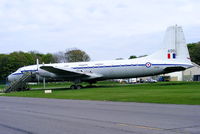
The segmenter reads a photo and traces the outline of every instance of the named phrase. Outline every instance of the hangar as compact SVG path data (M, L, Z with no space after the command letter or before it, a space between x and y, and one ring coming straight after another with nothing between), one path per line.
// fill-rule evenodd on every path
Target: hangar
M183 71L176 72L167 74L164 76L170 76L170 81L200 81L200 65L197 64L193 62L192 65L193 63L194 67L187 69Z

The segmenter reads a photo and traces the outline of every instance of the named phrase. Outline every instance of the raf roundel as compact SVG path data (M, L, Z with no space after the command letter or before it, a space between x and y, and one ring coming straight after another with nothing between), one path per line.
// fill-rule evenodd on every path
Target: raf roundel
M149 62L148 62L144 65L148 68L150 68L152 64Z

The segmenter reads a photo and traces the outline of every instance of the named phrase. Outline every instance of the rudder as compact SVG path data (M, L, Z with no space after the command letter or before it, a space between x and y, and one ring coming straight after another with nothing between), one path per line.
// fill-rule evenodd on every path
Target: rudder
M175 60L181 62L187 63L191 63L191 62L187 46L184 35L183 31L181 26L180 26L174 25L176 26L171 26L167 28L164 38L164 42L163 43L165 47L161 50L149 56L149 57L157 59L166 60Z

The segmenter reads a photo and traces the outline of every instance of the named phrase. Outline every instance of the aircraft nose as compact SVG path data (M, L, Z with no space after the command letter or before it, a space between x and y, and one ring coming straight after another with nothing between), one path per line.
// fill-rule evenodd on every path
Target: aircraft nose
M12 82L13 80L12 76L10 74L7 78L9 82Z

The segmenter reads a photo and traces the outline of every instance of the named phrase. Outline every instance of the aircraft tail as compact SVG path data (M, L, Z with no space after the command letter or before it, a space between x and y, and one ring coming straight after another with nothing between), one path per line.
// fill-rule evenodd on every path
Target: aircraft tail
M176 61L180 62L187 63L191 64L191 62L187 46L184 35L182 28L182 27L175 25L176 26L171 26L167 28L164 39L164 43L163 41L165 47L159 51L149 56L150 57L154 59L157 59L167 61Z

